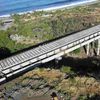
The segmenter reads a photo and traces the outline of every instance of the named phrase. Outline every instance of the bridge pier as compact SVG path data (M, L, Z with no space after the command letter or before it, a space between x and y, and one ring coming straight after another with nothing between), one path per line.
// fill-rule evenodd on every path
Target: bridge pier
M96 55L95 50L95 41L93 41L92 43L91 41L91 46L90 50L91 52L90 51L91 56L92 56Z
M91 50L90 48L91 52L91 56L94 56L94 42L91 42Z
M88 43L86 48L86 52L87 56L89 55L90 43Z
M62 57L59 57L55 59L55 65L54 63L55 68L59 68L59 61L62 60Z
M97 55L99 55L100 53L100 39L98 39L97 48Z

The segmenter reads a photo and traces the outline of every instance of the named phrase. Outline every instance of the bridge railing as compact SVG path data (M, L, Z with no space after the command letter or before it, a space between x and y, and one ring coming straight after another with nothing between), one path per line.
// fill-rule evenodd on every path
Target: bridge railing
M97 31L87 34L84 32L86 31L82 32L86 34L81 37L81 33L78 33L80 35L77 39L77 33L75 35L71 35L55 41L51 43L46 44L33 49L22 53L13 57L13 56L11 57L1 61L0 62L0 81L6 80L6 78L18 73L29 68L31 67L29 66L35 66L33 65L44 63L50 61L66 54L73 51L74 50L83 46L96 40L100 39L100 30L98 31L97 29ZM16 57L24 57L26 56L24 55L28 55L25 57L29 57L29 58L22 60L24 61L20 61L18 60L18 62L16 61L17 64L15 64L15 63L11 65L12 64L4 65L6 64L2 62L10 63L12 62L7 62L10 60L6 60L8 59L12 60L16 60L19 59ZM37 56L36 54L34 57L33 52L37 53ZM76 38L71 38L74 36L76 36ZM66 40L70 39L69 40L69 41ZM100 24L99 27L100 29ZM38 52L40 53L39 55ZM29 56L31 55L32 57ZM97 28L98 30L98 27ZM14 59L15 58L17 59Z

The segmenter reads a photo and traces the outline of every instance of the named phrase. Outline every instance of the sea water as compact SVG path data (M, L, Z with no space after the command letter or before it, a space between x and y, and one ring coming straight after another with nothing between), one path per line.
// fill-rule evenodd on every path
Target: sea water
M79 2L77 3L81 2L85 1L83 2L92 1L90 0L0 0L0 16L13 14L17 13L21 13L24 12L37 10L44 9L52 8L68 5L73 4L77 2Z

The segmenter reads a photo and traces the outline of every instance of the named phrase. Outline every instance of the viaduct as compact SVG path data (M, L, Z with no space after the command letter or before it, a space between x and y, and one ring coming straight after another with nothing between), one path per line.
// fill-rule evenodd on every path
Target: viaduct
M36 66L38 64L42 64L48 62L52 60L57 59L68 53L73 51L81 47L86 46L87 55L89 55L90 43L92 43L96 41L97 43L97 47L96 51L98 56L100 53L100 25L98 25L93 27L92 27L88 29L78 32L74 34L69 35L59 39L52 42L47 43L47 44L40 45L37 47L31 49L27 51L25 51L16 55L12 56L0 61L0 82L6 81L6 79L8 79L12 76L17 74L28 69L28 68Z

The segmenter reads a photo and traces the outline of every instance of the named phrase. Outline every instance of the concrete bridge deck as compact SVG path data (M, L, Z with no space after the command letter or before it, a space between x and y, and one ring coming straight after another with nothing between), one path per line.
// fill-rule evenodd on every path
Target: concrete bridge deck
M17 55L15 55L0 61L0 73L1 81L5 79L3 75L7 75L7 77L9 77L16 73L20 72L21 70L19 69L27 69L28 66L32 64L34 64L38 62L43 63L47 62L56 58L62 56L66 53L68 53L74 50L90 43L96 40L100 40L100 25L96 25L98 26L95 26L91 28L84 30L68 36L62 38L54 41L47 44L44 44L32 49L21 53Z

